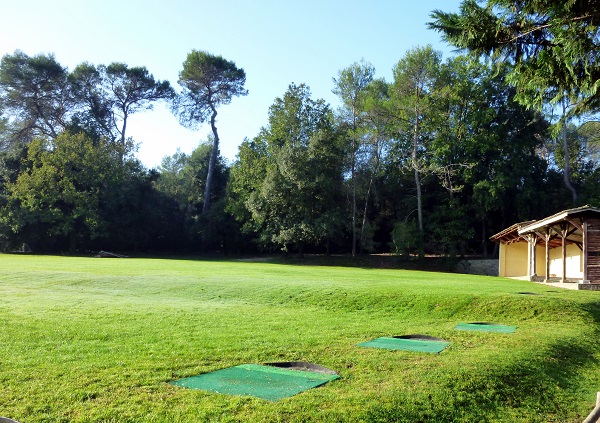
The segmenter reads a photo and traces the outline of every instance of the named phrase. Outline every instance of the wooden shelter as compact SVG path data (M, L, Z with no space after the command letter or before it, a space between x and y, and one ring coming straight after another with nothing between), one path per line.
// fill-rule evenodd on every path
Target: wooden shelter
M541 220L517 223L493 236L491 240L500 243L499 276L512 277L526 277L530 280L550 282L577 282L587 284L600 284L600 209L588 206L565 210Z

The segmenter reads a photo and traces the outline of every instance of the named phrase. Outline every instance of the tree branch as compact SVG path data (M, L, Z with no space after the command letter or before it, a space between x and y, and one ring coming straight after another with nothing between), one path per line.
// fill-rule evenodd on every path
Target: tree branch
M519 34L508 41L501 42L499 43L508 44L515 42L520 38L524 37L534 32L549 28L557 24L555 23L548 23L543 25L539 25L529 30ZM565 21L561 22L561 26L562 25L579 21L596 17L600 17L600 14L590 14L592 15L581 16L572 18ZM556 45L550 42L550 46L554 46ZM534 42L530 44L535 44Z

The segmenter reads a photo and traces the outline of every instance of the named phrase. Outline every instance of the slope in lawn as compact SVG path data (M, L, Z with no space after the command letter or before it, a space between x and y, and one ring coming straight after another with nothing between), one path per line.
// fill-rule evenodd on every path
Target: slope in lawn
M600 298L596 292L549 290L542 285L489 277L392 270L300 266L219 261L132 259L99 259L0 255L0 414L20 421L109 422L265 421L430 421L445 422L495 421L518 422L581 421L594 405L596 391L600 390L600 332ZM299 360L317 363L339 372L340 380L273 403L248 397L233 397L206 391L181 389L168 382L243 364ZM357 347L358 343L399 333L426 333L452 343L440 355ZM519 328L513 335L454 330L460 322L498 322ZM539 295L521 295L517 292L533 292Z

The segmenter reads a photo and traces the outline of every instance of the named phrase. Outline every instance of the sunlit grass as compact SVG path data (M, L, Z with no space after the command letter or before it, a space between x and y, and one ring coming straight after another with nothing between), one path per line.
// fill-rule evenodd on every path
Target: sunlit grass
M0 255L0 415L27 422L108 422L283 421L452 422L496 421L515 422L581 421L594 405L596 391L600 389L600 336L600 293L551 289L542 285L496 278L425 272L215 261L136 259L109 259ZM183 389L170 385L168 381L239 364L305 360L336 370L342 378L322 387L276 402ZM453 343L439 355L362 348L355 345L380 336L422 333L443 338ZM458 322L489 321L518 327L515 334L479 333L453 330ZM520 295L523 290L540 295Z

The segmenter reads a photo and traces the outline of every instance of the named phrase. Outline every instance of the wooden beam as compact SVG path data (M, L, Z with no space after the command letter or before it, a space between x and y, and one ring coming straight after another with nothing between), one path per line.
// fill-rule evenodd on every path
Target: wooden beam
M557 229L553 226L548 226L548 230L550 231L551 230L555 232L558 236L561 236L561 228Z
M566 220L577 229L583 232L583 223L581 218L579 222L575 219L569 218L564 219Z
M578 230L577 228L573 228L573 229L567 231L566 236L567 237L573 234Z
M536 235L546 243L558 237L561 234L550 234L549 228L550 227L546 228L547 233L539 232L535 231Z

